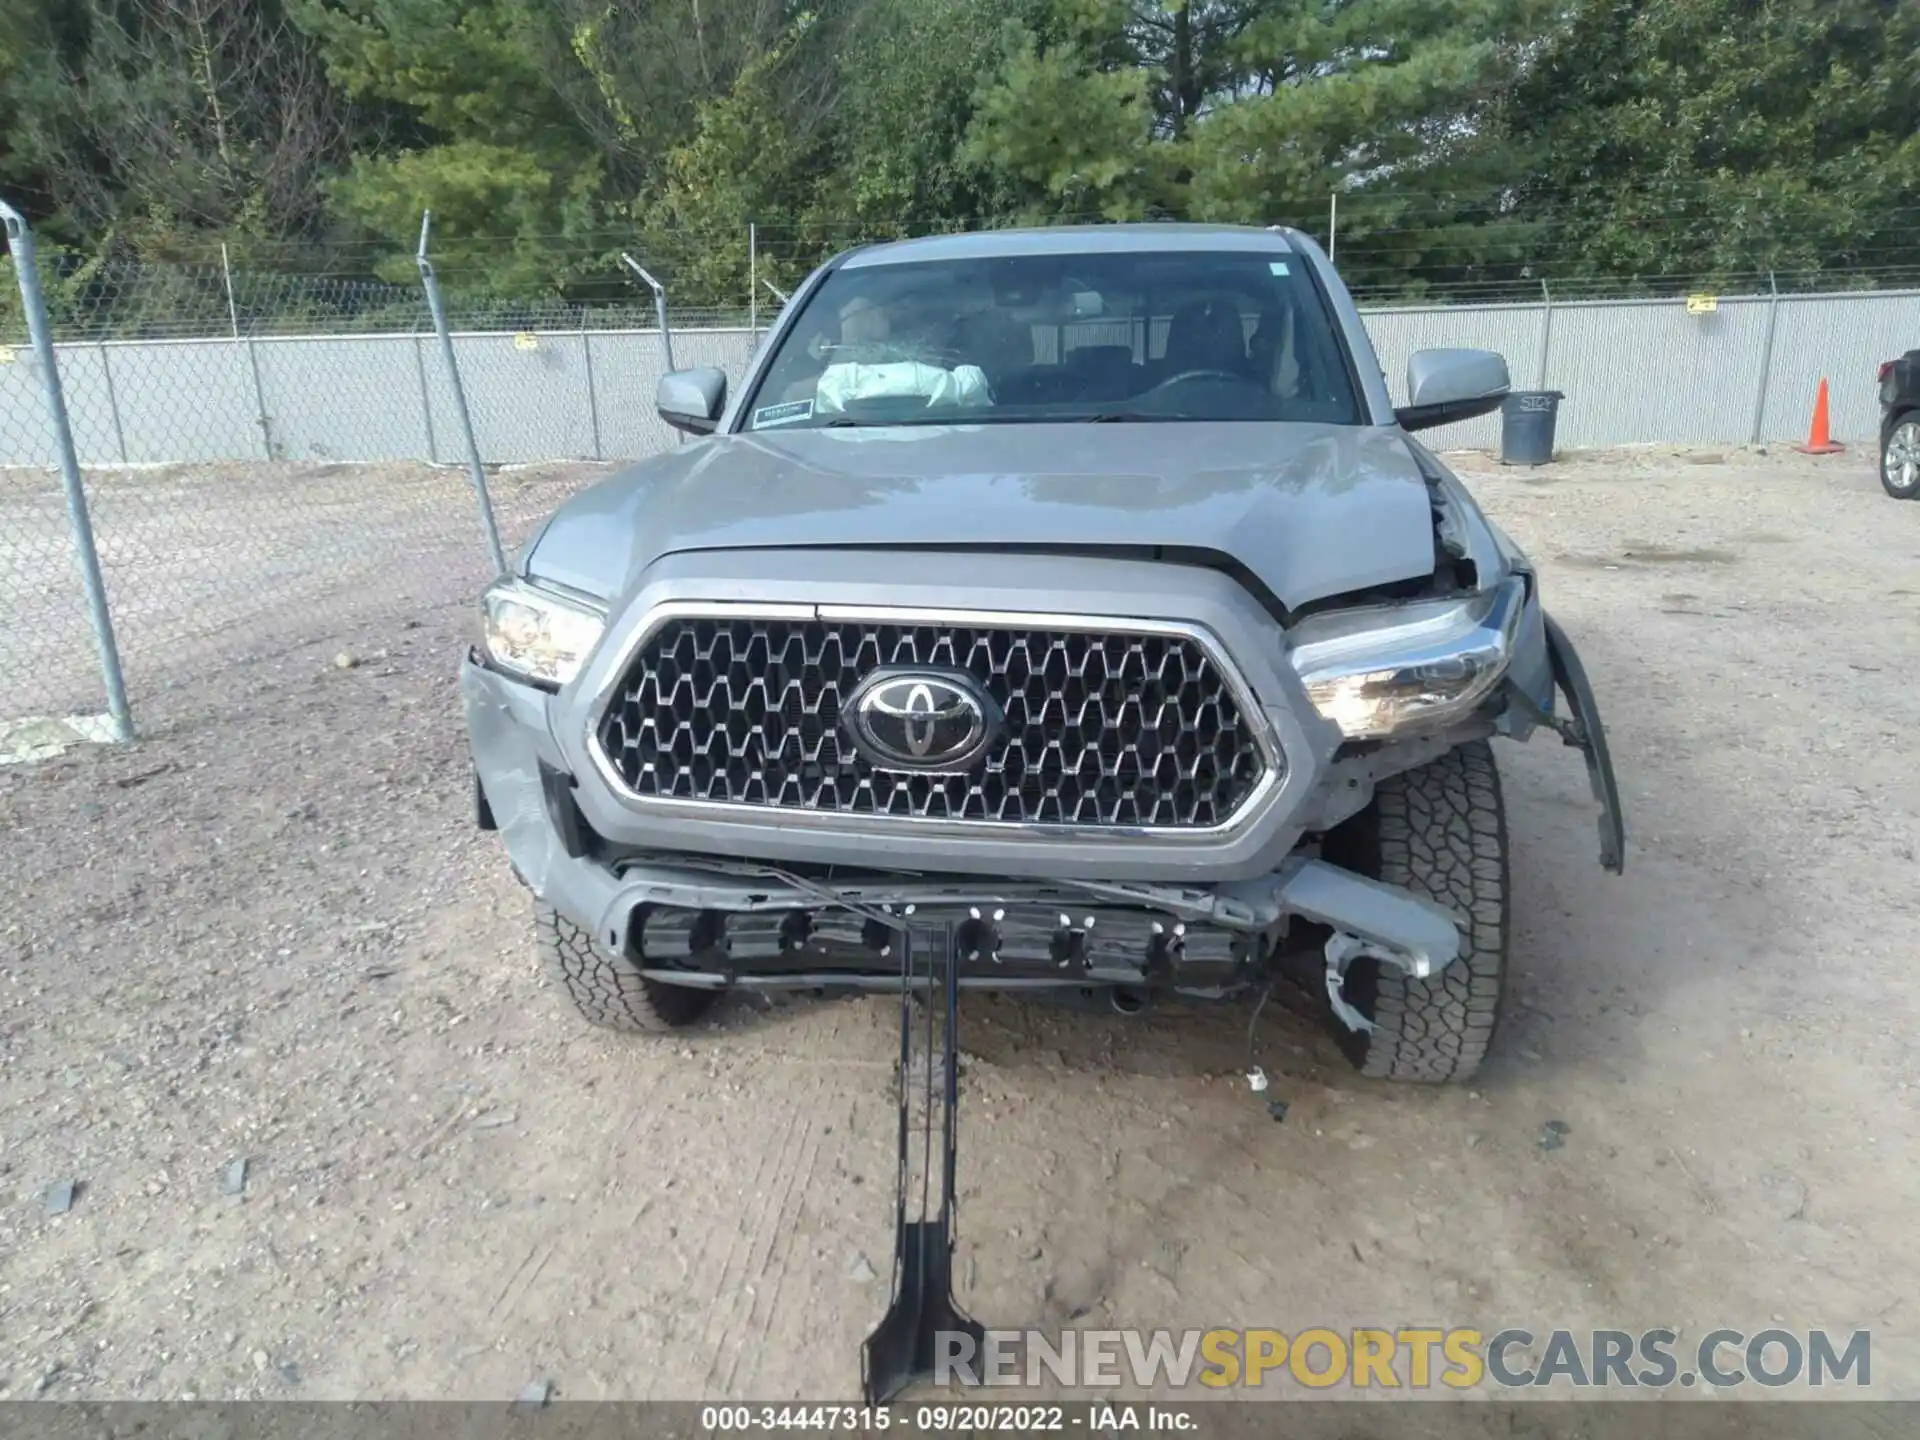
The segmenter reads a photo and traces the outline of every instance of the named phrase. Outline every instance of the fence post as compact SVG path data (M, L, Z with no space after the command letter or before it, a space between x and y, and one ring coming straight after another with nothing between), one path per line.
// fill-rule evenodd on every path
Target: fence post
M750 352L757 347L758 278L757 273L757 223L749 221L749 332Z
M1762 359L1754 410L1750 443L1756 445L1761 442L1766 403L1770 384L1771 359L1773 352L1779 296L1774 271L1768 271L1770 291Z
M260 371L253 339L249 333L244 343L244 354L250 372L256 410L256 420L260 433L265 458L272 461L275 457ZM221 242L223 278L229 310L231 334L238 350L242 343L237 321L237 311L227 244Z
M426 458L429 464L438 463L437 441L432 415L432 408L424 358L424 347L416 327L412 339L422 407L422 416L427 448Z
M666 372L672 372L675 368L667 311L665 290L661 283L650 274L629 254L623 252L621 258L624 264L636 274L652 291L661 334Z
M425 211L423 217L416 260L438 337L467 451L470 472L487 547L497 573L506 574L507 566L498 531L485 474L435 273L427 252L430 235L431 211Z
M1546 279L1542 277L1541 284L1543 296L1543 314L1539 364L1536 389L1545 390L1547 386L1548 361L1550 350L1553 308L1550 290Z
M129 460L122 419L117 400L117 392L113 381L109 351L104 342L96 346L101 367L120 462L125 465Z
M0 220L4 221L31 342L40 370L77 559L88 604L89 618L103 672L113 737L121 742L133 739L134 731L122 670L47 316L39 283L33 238L24 216L0 200Z
M598 461L603 460L601 431L597 403L597 389L592 354L591 333L587 325L587 312L583 306L581 313L581 337L583 349L583 363L591 436L593 460Z

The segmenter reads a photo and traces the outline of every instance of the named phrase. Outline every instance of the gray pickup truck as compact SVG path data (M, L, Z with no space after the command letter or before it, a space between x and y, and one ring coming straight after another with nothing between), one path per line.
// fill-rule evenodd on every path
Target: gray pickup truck
M483 635L462 670L481 824L501 831L515 872L534 894L536 942L584 1015L614 1028L659 1031L693 1023L727 989L890 990L900 994L899 1172L892 1305L862 1352L866 1397L880 1401L981 1339L952 1299L959 991L989 987L1137 1012L1164 994L1230 1000L1305 971L1351 1057L1368 1074L1429 1083L1472 1075L1496 1030L1509 938L1509 837L1490 740L1547 729L1582 751L1599 806L1601 863L1621 869L1625 834L1596 702L1571 643L1545 612L1532 566L1412 431L1487 414L1508 392L1505 360L1482 350L1419 351L1396 410L1359 314L1324 253L1297 231L1154 225L979 234L874 246L829 261L793 295L735 391L717 368L665 375L656 398L663 419L696 439L573 496L484 595ZM936 1108L941 1132L937 1217L929 1199Z
M694 439L576 494L547 521L484 598L484 635L462 670L481 823L499 828L516 873L536 897L536 942L590 1020L652 1031L692 1023L728 988L910 988L899 937L914 925L952 927L954 984L1085 998L1131 1013L1163 995L1243 996L1309 955L1337 1033L1366 1073L1421 1082L1471 1075L1495 1032L1509 936L1509 834L1490 740L1548 729L1584 752L1601 813L1601 862L1622 867L1622 816L1595 701L1570 641L1546 614L1533 567L1412 431L1488 413L1509 388L1505 360L1482 350L1416 352L1396 410L1359 313L1323 251L1293 230L1149 224L985 233L858 248L825 264L795 292L735 389L717 368L665 375L656 398L664 420Z

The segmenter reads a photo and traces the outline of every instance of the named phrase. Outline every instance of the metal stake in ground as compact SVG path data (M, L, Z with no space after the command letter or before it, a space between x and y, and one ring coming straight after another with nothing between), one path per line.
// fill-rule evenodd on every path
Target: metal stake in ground
M901 1029L896 1227L891 1304L862 1347L863 1392L869 1405L886 1402L914 1380L933 1376L942 1334L969 1336L972 1355L979 1355L985 1328L960 1311L952 1295L952 1255L955 1236L957 1151L957 1008L959 959L956 929L950 924L942 931L916 937L909 929L901 929ZM914 1132L913 992L925 985L925 1075L919 1129L921 1160L919 1219L907 1219ZM941 1016L944 1057L940 1114L942 1191L937 1216L928 1218L927 1194L932 1172L934 1022Z
M34 241L24 216L0 200L0 220L4 221L31 342L41 374L79 569L87 599L90 624L102 667L113 737L122 742L134 738L131 715L63 391L39 283Z
M431 211L424 211L416 259L434 323L467 450L470 471L489 555L497 574L505 575L507 566L499 536L484 470L433 266L427 254L430 233Z

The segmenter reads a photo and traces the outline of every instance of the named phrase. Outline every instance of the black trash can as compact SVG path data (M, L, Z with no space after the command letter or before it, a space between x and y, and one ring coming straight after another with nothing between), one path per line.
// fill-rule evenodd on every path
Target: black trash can
M1558 402L1564 397L1561 391L1516 391L1508 394L1502 403L1501 463L1534 466L1552 461Z

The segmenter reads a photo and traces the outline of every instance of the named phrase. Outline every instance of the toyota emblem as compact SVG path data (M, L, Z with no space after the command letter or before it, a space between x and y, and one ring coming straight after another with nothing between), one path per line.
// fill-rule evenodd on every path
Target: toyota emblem
M847 698L843 711L846 727L857 750L879 770L958 774L973 766L997 736L1002 723L998 709L972 676L964 672L889 666L871 673Z

